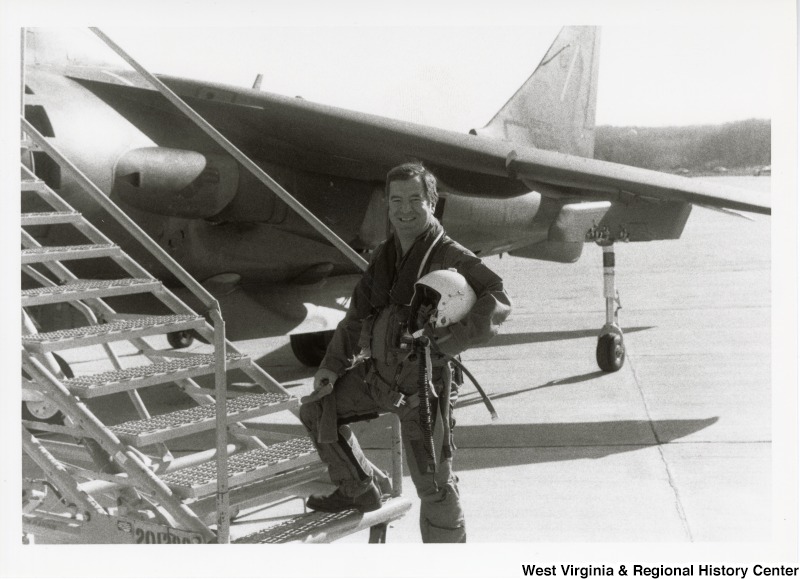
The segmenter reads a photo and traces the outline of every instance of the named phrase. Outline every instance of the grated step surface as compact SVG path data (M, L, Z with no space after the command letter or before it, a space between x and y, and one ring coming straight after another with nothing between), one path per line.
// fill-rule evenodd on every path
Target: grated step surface
M188 357L161 361L151 364L120 370L91 375L78 376L64 381L64 385L74 394L86 398L101 396L201 375L213 373L215 369L215 354L199 354ZM235 353L230 353L226 355L228 368L232 369L247 366L250 362L250 358L243 354Z
M85 259L121 255L121 250L116 244L87 244L84 245L40 247L27 249L23 249L21 255L21 263L26 264L66 260Z
M21 217L21 226L50 225L72 223L76 223L82 221L82 215L76 211L57 211L53 212L22 213Z
M22 290L22 307L106 297L161 290L162 286L161 282L155 279L143 278L128 278L115 280L79 280L58 286L49 286Z
M402 498L394 498L386 501L379 510L363 513L353 510L336 513L311 512L293 517L281 523L234 540L235 544L273 544L294 542L317 543L326 543L350 534L398 519L407 513L411 505L410 501Z
M79 347L144 336L161 334L193 328L203 327L205 321L202 316L194 315L169 315L165 316L145 316L128 320L119 320L108 323L45 333L22 335L22 342L29 350L40 352L47 352L59 349Z
M137 446L143 446L215 428L216 406L214 402L154 417L150 419L129 421L110 428L123 442ZM227 422L232 423L296 407L299 402L297 398L283 394L269 393L246 394L227 401Z
M268 478L282 472L297 468L318 460L316 450L308 436L271 445L265 449L254 449L228 457L229 485L239 486ZM216 459L201 464L164 475L162 479L176 494L185 498L196 498L217 492L217 468Z
M293 517L279 524L235 540L235 544L277 544L297 541L301 542L318 534L323 528L338 524L343 524L349 520L357 520L359 513L353 509L336 513L311 512Z

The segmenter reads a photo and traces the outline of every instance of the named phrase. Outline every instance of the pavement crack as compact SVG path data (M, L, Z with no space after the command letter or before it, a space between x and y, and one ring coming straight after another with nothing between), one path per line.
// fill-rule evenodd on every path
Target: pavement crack
M666 473L669 485L675 498L675 509L689 541L694 542L693 536L691 530L685 510L683 506L678 488L663 450L664 443L660 439L649 410L633 360L628 352L627 361L642 402L647 418L648 423L653 434L657 449Z

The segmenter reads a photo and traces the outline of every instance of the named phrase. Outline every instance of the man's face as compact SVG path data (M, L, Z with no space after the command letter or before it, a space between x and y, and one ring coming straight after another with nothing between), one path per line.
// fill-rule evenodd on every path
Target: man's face
M388 202L389 208L388 212L390 221L399 235L408 239L416 238L420 234L432 223L434 209L427 200L424 187L420 177L409 180L393 181L389 184Z

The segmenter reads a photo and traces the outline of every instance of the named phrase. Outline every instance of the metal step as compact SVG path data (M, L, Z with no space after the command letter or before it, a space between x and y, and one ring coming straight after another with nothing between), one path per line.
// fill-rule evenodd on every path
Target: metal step
M85 245L60 246L29 248L31 249L23 249L21 253L21 262L23 265L27 264L67 260L86 259L102 257L119 256L122 254L119 246L112 244L89 244Z
M366 513L350 510L337 513L312 512L293 517L282 523L237 539L232 543L241 544L266 544L297 542L312 543L327 543L347 535L395 520L406 514L411 506L411 501L401 498L393 498L386 501L380 509Z
M111 371L93 375L77 376L62 382L72 393L84 398L91 398L174 381L215 372L215 354L198 354L154 363L122 370ZM250 358L241 353L230 353L226 356L228 370L250 365Z
M303 437L271 445L265 449L251 450L228 457L229 484L231 487L249 484L308 464L318 460L318 455L309 437ZM217 477L216 459L205 463L164 475L162 479L176 494L184 498L197 498L217 492Z
M191 408L177 411L147 419L130 421L111 427L111 429L122 441L135 446L144 446L215 428L216 404L212 402ZM261 393L243 395L227 401L227 423L233 423L284 410L291 410L299 404L298 399L284 394Z
M314 488L311 492L317 492L321 486L324 492L329 492L331 485L317 482L321 479L326 478L327 465L320 461L315 461L306 466L273 476L264 481L258 481L252 484L231 488L229 496L230 507L240 512L246 509L262 507L271 503L280 502L308 494L308 487ZM192 511L208 524L214 524L216 520L216 493L193 501L191 505Z
M158 291L162 288L161 282L155 279L143 278L127 278L115 280L79 280L58 286L51 286L22 290L21 294L23 307L89 299Z
M21 192L38 192L47 191L50 189L45 182L40 180L31 180L23 179L21 183Z
M65 224L70 223L79 223L82 219L82 214L76 211L58 211L52 212L23 213L21 216L21 225L24 227L29 226Z
M144 316L127 320L119 320L108 323L43 333L22 335L22 343L29 351L41 353L135 338L161 334L190 329L199 329L205 325L205 319L198 315L169 315L167 316Z

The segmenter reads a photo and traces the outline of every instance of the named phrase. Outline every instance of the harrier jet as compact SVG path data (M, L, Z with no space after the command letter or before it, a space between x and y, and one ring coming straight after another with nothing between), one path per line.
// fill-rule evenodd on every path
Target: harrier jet
M618 322L614 243L679 239L694 204L723 210L770 214L770 206L750 192L717 184L593 159L600 34L595 27L566 27L560 32L531 76L485 126L464 134L309 102L260 90L161 75L161 81L357 254L365 257L389 234L382 184L389 168L410 160L421 161L438 176L441 196L436 213L450 235L481 257L505 253L523 258L569 263L577 261L588 242L603 246L605 321L598 334L597 361L603 371L618 371L625 359L624 337ZM260 328L264 335L289 334L298 359L312 366L320 360L328 337L340 318L361 269L269 187L188 118L136 71L97 59L97 47L84 51L57 28L26 31L25 114L28 120L195 277L219 298L232 338L253 337L237 332L237 320ZM84 201L73 179L32 151L24 161L73 206L95 221L108 236L124 246L126 233L109 228L100 210ZM129 243L131 253L162 280L169 275Z

